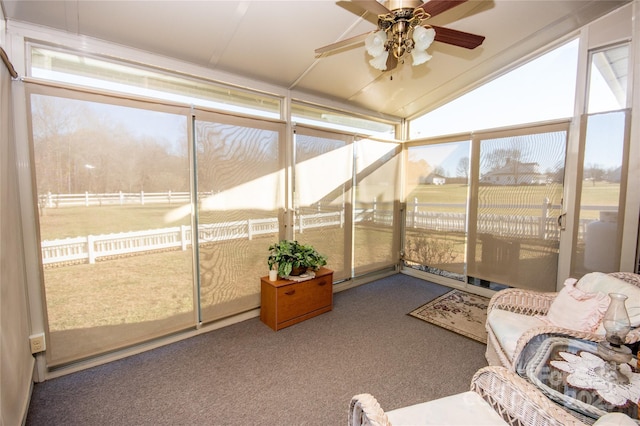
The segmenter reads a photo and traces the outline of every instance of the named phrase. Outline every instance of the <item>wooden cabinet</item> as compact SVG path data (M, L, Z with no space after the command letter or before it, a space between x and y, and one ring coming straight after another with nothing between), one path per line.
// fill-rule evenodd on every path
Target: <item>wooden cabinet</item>
M288 280L269 281L268 277L261 277L261 309L260 320L276 331L329 311L332 310L333 292L333 271L326 268L322 268L316 272L316 278L299 282Z

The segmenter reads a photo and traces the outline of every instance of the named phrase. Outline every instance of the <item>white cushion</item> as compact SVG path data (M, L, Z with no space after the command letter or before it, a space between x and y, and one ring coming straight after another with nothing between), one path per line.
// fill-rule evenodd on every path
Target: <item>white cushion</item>
M632 327L640 326L640 288L634 285L604 273L597 272L593 272L583 276L576 284L576 288L592 293L601 292L606 294L611 293L620 293L625 294L628 298L625 303L630 319Z
M394 426L443 425L473 426L490 425L508 425L499 414L485 401L476 392L468 391L462 393L386 412L390 423Z
M502 349L512 361L518 339L527 331L533 328L548 325L536 316L520 314L500 309L492 309L487 318L487 322L493 331Z
M607 413L599 418L594 424L594 426L637 426L638 424L628 416L622 413Z

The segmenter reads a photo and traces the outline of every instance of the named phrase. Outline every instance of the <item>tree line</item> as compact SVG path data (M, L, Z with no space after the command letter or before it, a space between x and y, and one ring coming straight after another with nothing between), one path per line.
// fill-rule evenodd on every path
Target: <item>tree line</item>
M186 117L184 129L178 141L169 140L157 131L148 131L159 122L140 122L136 129L119 122L118 116L126 113L132 108L91 103L86 101L38 95L33 95L31 99L33 148L38 193L95 193L189 191L191 168ZM221 191L278 170L278 133L261 129L216 123L196 122L196 149L198 190L203 191ZM158 113L157 120L162 120L162 114Z

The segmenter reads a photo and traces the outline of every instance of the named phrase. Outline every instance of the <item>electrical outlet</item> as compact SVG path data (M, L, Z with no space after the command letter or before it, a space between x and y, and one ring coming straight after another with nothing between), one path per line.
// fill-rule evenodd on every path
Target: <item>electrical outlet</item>
M45 338L44 334L43 333L39 333L39 334L32 335L29 337L31 350L32 354L36 354L37 353L42 352L46 349Z

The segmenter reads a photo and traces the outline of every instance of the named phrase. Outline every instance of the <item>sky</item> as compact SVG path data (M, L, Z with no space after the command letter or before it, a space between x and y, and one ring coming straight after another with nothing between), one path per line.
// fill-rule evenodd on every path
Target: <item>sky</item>
M577 65L578 45L577 40L566 44L478 88L420 118L411 121L411 137L417 138L502 127L511 125L569 117L573 115Z
M503 127L526 123L569 118L573 116L577 69L578 41L574 40L542 56L411 122L411 138L415 139ZM585 165L594 164L606 169L619 166L622 158L622 147L620 143L622 137L621 112L596 116L590 124L585 155ZM598 70L594 67L590 87L590 112L618 110L622 108ZM449 175L454 176L459 159L469 155L466 146L451 146L441 151L428 151L431 158L430 164L438 163L447 170ZM541 172L545 171L546 166L541 164ZM447 151L446 158L441 156Z

